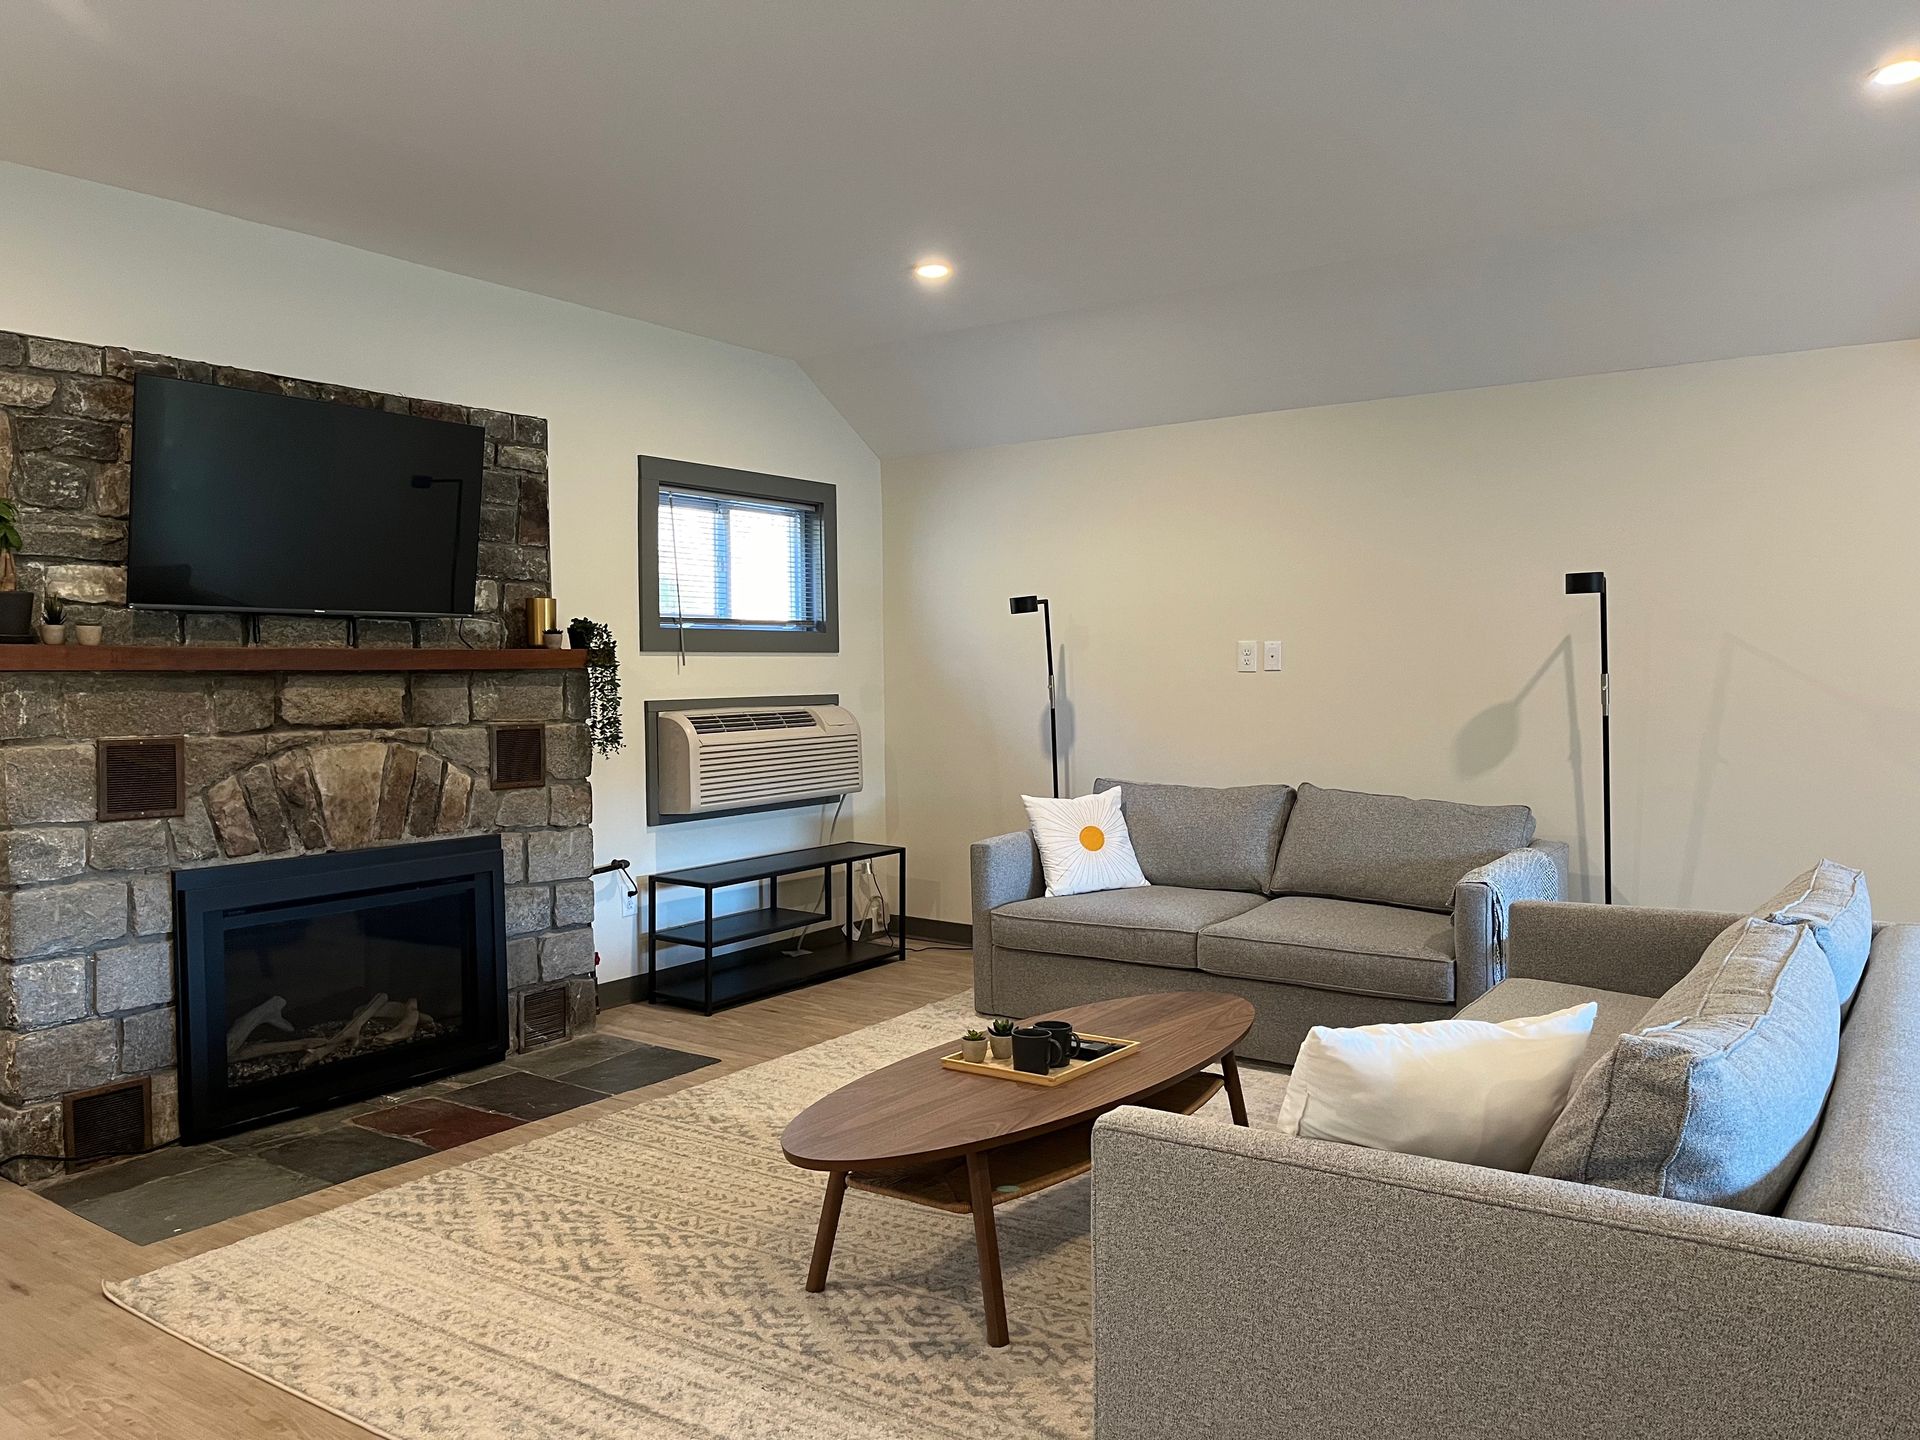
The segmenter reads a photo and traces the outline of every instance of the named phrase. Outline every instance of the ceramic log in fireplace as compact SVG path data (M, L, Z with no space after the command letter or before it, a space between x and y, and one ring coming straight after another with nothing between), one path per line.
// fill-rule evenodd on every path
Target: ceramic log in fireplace
M201 1140L292 1113L318 1109L500 1059L507 1046L503 863L498 838L485 836L178 872L174 884L179 993L182 1139Z

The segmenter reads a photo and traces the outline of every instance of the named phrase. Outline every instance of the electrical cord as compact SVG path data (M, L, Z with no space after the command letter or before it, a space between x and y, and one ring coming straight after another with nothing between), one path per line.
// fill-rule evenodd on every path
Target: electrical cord
M824 800L822 804L822 837L820 843L822 847L830 843L836 830L846 797L843 793L835 800L829 820ZM788 958L803 958L805 954L804 940L809 931L809 926L802 926L795 934L793 947L782 953ZM827 891L829 883L829 871L823 870L820 885L820 893L813 909L827 919ZM773 900L776 908L778 904L778 884L776 880Z

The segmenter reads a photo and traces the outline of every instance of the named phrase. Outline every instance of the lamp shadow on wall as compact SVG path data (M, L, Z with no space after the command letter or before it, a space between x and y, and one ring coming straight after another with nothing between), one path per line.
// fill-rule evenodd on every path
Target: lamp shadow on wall
M1848 691L1788 660L1729 632L1722 636L1698 755L1695 790L1677 886L1677 903L1684 906L1696 903L1696 889L1718 774L1734 762L1723 750L1728 717L1740 711L1731 704L1731 691L1742 667L1739 661L1757 662L1766 682L1788 681L1822 697L1863 722L1858 736L1876 743L1881 759L1913 771L1914 739L1920 732L1920 714Z
M1057 715L1061 786L1061 795L1070 797L1076 793L1073 775L1073 760L1076 735L1075 710L1069 695L1071 675L1071 653L1068 645L1062 641L1056 645L1055 655L1056 679L1055 711ZM1044 702L1035 714L1036 751L1042 756L1047 755L1050 743L1048 710Z
M1521 735L1521 709L1524 702L1556 669L1560 670L1566 703L1568 744L1567 756L1574 816L1570 889L1577 888L1584 898L1593 891L1579 706L1575 680L1571 637L1565 635L1512 697L1488 707L1469 719L1456 735L1453 746L1454 772L1465 779L1487 775L1516 752Z

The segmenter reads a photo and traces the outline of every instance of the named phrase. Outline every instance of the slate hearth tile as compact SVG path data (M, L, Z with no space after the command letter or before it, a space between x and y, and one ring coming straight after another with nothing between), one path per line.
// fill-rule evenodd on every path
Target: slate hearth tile
M319 1134L336 1129L361 1115L390 1103L384 1099L375 1099L332 1108L227 1136L217 1142L219 1148L238 1154L253 1154L291 1139Z
M330 1131L289 1139L259 1151L259 1158L334 1185L434 1153L432 1148L419 1141L352 1125L342 1125Z
M592 1064L628 1053L638 1047L638 1042L603 1032L598 1032L577 1039L545 1047L525 1054L509 1056L506 1063L515 1069L529 1073L559 1077Z
M516 1127L524 1122L524 1118L501 1114L437 1098L425 1098L387 1107L359 1117L351 1124L388 1135L416 1140L434 1150L445 1150Z
M90 1169L48 1186L40 1193L62 1206L72 1208L81 1202L112 1195L155 1180L200 1169L231 1158L225 1150L211 1145L184 1146L175 1144L166 1146L150 1154Z
M253 1156L230 1156L216 1163L72 1205L71 1211L137 1244L149 1244L325 1188L325 1181L276 1166Z
M448 1099L527 1120L539 1119L606 1098L603 1092L546 1076L522 1073L498 1078L452 1092Z
M611 1094L621 1094L717 1063L716 1058L667 1048L639 1045L629 1052L564 1074L563 1079L567 1083Z

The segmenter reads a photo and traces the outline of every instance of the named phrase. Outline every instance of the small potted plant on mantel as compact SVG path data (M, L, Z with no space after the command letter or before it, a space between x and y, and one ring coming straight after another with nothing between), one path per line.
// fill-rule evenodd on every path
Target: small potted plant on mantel
M1010 1059L1012 1052L1012 1035L1016 1025L1014 1020L1005 1017L993 1019L989 1028L989 1039L992 1057L996 1059Z
M19 527L19 513L14 501L0 497L0 643L31 643L34 639L32 621L36 599L31 591L18 591L14 554L23 548L23 539Z
M43 643L50 645L59 645L65 642L64 606L62 602L56 599L48 598L43 605L43 621L41 636Z
M984 1063L988 1053L988 1035L979 1029L971 1029L965 1032L962 1042L962 1056L966 1062L974 1064Z

